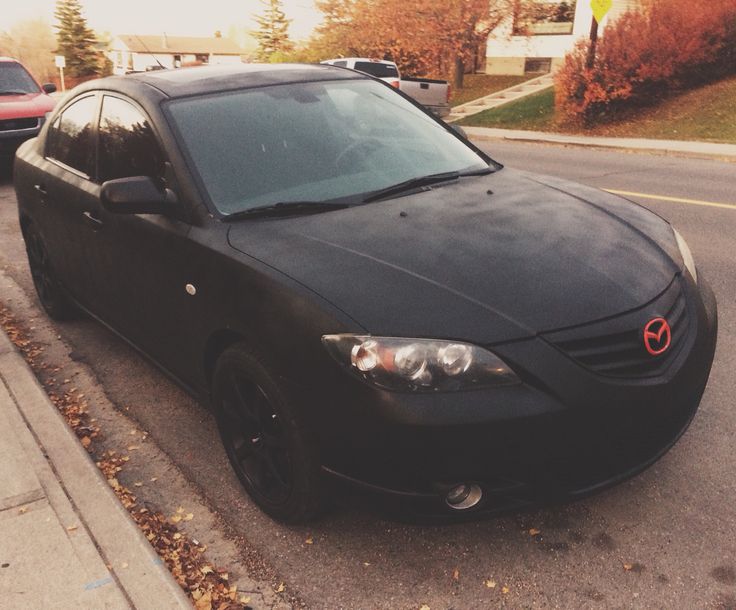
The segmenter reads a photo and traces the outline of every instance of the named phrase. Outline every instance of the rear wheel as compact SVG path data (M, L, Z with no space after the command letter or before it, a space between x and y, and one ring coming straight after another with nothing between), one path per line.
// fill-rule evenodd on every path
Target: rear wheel
M39 234L33 226L28 226L24 232L26 248L32 279L40 302L47 314L54 320L65 320L78 316L78 310L65 294L54 272L45 246Z
M259 357L242 344L237 344L224 352L217 363L213 378L213 406L221 438L230 462L245 489L262 510L277 520L294 523L307 521L319 513L324 506L318 452L309 430L299 416L291 400Z

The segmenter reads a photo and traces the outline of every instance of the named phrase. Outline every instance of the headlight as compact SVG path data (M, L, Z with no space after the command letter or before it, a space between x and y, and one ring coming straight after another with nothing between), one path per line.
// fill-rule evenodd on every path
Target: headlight
M385 389L411 391L449 391L480 387L493 387L513 385L521 383L515 373L497 356L485 349L467 343L420 339L344 335L323 335L322 340L329 353L340 363L356 375Z
M686 242L676 229L672 228L684 263L694 280L697 284L697 273L696 268L692 254Z

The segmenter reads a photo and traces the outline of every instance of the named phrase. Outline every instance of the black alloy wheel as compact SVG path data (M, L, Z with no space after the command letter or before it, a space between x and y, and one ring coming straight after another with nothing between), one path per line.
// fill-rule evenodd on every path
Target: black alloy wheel
M318 451L307 426L301 421L293 402L260 358L243 344L236 344L225 351L217 362L213 377L213 407L221 438L230 463L243 486L256 503L269 515L281 521L295 523L307 521L322 511L323 497Z
M45 246L38 232L31 226L26 229L24 233L26 248L32 280L41 304L48 315L55 320L64 320L74 317L77 312L76 308L65 295L55 275Z
M288 498L292 488L292 462L288 447L288 441L285 430L274 407L266 396L262 388L236 371L232 371L226 382L222 405L222 413L225 424L223 431L223 441L228 455L240 478L247 479L251 487L269 503L282 503Z

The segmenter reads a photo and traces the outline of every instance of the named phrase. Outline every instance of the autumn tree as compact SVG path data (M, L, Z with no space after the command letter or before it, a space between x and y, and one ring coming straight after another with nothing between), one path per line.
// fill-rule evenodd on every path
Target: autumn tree
M474 61L479 49L486 43L488 35L499 23L509 15L516 0L378 0L319 0L316 4L326 17L311 44L323 50L325 55L335 56L360 55L394 60L406 74L456 77L457 84L461 85L462 74Z
M83 77L99 74L100 55L94 46L96 39L94 33L89 29L79 0L57 0L55 14L59 24L55 26L57 30L57 45L56 53L65 57L66 61L66 69L69 75L75 77Z
M257 61L278 61L293 49L293 45L289 37L288 30L291 20L287 19L282 7L282 0L260 0L264 6L263 14L254 16L259 27L253 33L258 43L256 57Z
M11 56L22 62L35 78L41 82L50 82L56 71L53 60L56 43L52 29L48 21L42 18L35 18L17 22L9 30L0 32L0 56Z
M589 41L581 40L573 51L568 54L556 77L556 104L559 115L566 121L588 124L614 119L632 108L656 103L674 89L686 89L736 72L736 6L732 0L645 0L640 11L627 13L606 27L598 44L595 59L591 66L587 61Z

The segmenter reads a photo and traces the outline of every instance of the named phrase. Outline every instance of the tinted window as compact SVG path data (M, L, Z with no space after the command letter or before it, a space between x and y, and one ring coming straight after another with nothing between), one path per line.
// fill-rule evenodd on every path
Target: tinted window
M94 173L94 156L93 125L97 102L95 96L89 96L73 103L59 115L49 129L47 139L47 156L81 172L91 177Z
M131 104L116 97L104 96L99 129L99 173L100 181L136 176L148 176L154 178L162 176L163 158L151 127L144 115Z
M347 67L347 61L345 60L340 60L342 61L337 61L333 62L333 65L339 67Z
M21 65L13 62L0 62L0 94L9 94L16 93L20 94L29 93L39 93L39 87L33 79Z
M395 66L387 64L368 62L356 62L354 69L366 73L375 77L382 78L399 77L398 72Z
M320 201L363 194L416 177L437 173L488 168L487 163L440 124L389 88L368 79L280 85L172 101L169 107L187 150L215 206L225 214L263 205L292 201Z

